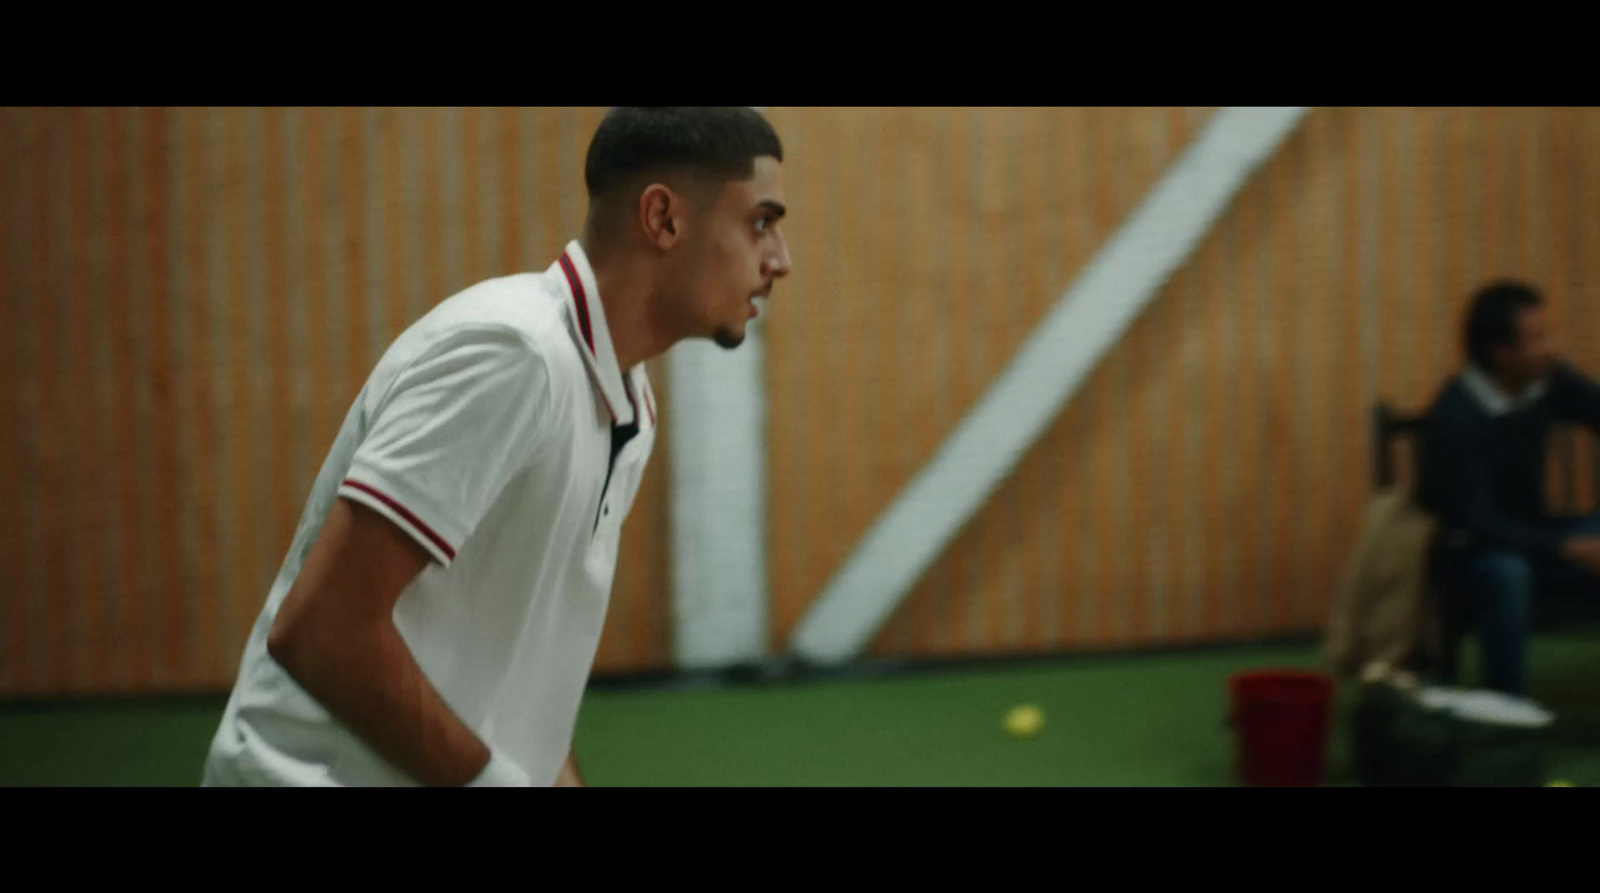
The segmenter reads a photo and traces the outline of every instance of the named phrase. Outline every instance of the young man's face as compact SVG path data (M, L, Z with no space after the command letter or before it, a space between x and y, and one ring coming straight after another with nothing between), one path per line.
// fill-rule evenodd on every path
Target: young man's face
M1529 383L1540 380L1549 374L1557 356L1556 345L1546 310L1541 307L1521 309L1516 316L1516 341L1512 345L1500 348L1498 357L1503 373L1520 383Z
M709 337L725 348L734 348L744 341L747 323L758 314L755 298L769 295L776 280L788 274L791 260L778 223L786 211L780 164L776 159L766 155L753 160L754 174L749 180L726 181L696 214L695 236L690 242L690 259L683 284L686 320L696 336Z

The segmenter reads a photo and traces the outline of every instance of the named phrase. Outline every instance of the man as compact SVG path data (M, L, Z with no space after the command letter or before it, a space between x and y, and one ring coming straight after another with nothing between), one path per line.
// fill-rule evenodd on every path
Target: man
M205 763L206 785L581 785L570 739L608 605L620 531L656 436L657 408L641 364L683 338L708 337L731 349L791 261L777 224L784 214L780 142L767 121L749 108L621 108L607 114L591 141L584 171L591 204L583 233L546 272L484 281L442 302L392 343L354 403L315 483L295 538L246 647L237 682Z
M1461 590L1452 595L1473 600L1481 609L1480 641L1486 687L1514 695L1525 694L1526 646L1535 600L1561 590L1600 594L1600 526L1592 519L1550 517L1544 506L1547 437L1554 422L1576 422L1600 431L1600 387L1558 358L1543 299L1535 289L1517 282L1498 282L1485 287L1473 299L1466 322L1465 337L1469 366L1445 386L1430 411L1419 457L1418 501L1442 521Z

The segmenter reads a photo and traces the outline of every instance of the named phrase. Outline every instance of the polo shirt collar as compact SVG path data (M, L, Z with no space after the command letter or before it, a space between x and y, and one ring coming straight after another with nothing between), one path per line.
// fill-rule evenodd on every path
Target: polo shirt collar
M1549 385L1547 379L1532 383L1515 399L1508 395L1490 375L1473 364L1462 373L1463 384L1491 418L1498 418L1520 409L1524 409L1533 404L1547 392Z
M578 240L572 240L554 268L567 297L565 304L568 327L616 424L626 425L638 421L643 425L638 402L644 399L653 426L654 408L639 365L628 372L627 379L631 387L626 386L609 332L594 273Z

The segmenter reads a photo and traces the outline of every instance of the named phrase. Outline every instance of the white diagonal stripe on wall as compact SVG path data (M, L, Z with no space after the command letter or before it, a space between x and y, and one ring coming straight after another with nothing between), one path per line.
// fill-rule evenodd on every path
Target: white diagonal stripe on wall
M915 579L989 493L996 479L1014 464L1154 292L1188 256L1254 170L1300 120L1304 108L1283 109L1229 109L1219 114L1098 254L982 400L903 494L869 531L797 631L793 644L799 654L811 660L842 660L857 652ZM1068 374L1047 380L1044 369L1058 367ZM1062 344L1096 345L1083 350L1063 349Z

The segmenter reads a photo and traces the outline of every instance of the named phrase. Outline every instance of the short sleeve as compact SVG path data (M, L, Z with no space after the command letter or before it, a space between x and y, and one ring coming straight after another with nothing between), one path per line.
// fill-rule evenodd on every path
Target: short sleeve
M399 372L368 418L366 430L337 493L381 513L421 544L441 566L448 567L507 483L536 454L550 424L551 390L547 368L535 347L514 331L493 329L458 333L440 343Z

